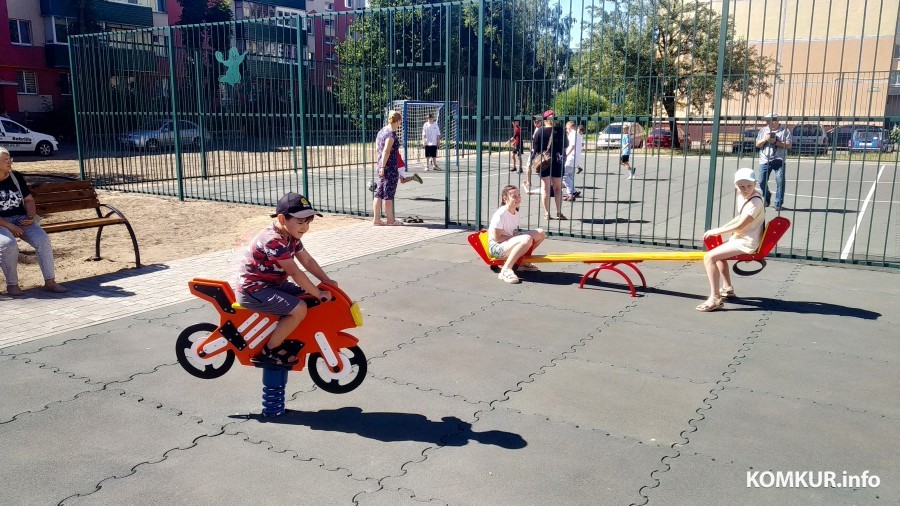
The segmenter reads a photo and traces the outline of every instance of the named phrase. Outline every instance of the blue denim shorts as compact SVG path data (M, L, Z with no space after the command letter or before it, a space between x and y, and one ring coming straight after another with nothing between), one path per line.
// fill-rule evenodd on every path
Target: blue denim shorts
M264 313L283 316L289 314L302 302L298 296L306 292L295 284L291 282L286 282L279 286L268 286L260 289L248 294L241 291L236 292L237 302L247 309Z

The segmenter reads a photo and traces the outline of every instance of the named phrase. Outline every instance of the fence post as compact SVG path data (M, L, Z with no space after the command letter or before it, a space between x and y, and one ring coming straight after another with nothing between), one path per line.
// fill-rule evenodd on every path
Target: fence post
M297 157L297 131L296 118L295 97L294 76L293 72L289 72L290 94L289 92L290 104L291 138L293 171L295 176L297 175L298 166ZM294 23L297 51L297 57L298 65L302 66L304 61L303 48L304 47L301 41L305 41L300 24L301 17L297 16ZM299 82L297 89L300 89L301 84Z
M712 143L710 153L710 166L708 180L705 220L705 230L709 230L712 226L713 201L714 201L716 170L719 140L719 124L721 117L725 62L726 41L728 28L729 5L731 0L723 0L722 6L717 65L717 73L715 91L712 133Z
M70 83L72 87L72 97L74 121L80 178L82 180L86 179L82 149L82 134L79 125L78 92L80 91L76 85L76 76L81 75L76 70L73 48L75 40L78 36L72 36L69 41L68 47L68 51L70 67Z
M309 197L308 188L308 176L306 147L307 149L305 120L306 112L304 90L305 77L304 79L305 54L298 65L298 102L300 122L300 143L302 166L302 181L303 195ZM298 15L297 28L299 38L300 30L299 24L301 19ZM298 38L298 50L301 46Z
M170 98L174 136L177 189L177 193L179 201L184 201L184 190L183 171L181 155L180 130L178 127L177 114L176 86L174 60L175 56L174 45L174 41L171 27L166 27L167 39L167 46L169 58L169 76Z
M446 150L444 177L445 181L444 210L444 227L448 229L450 218L450 163L451 151L449 145L449 138L445 135L450 132L450 88L451 84L450 71L451 60L450 53L450 46L451 42L450 33L452 10L452 5L445 5L445 34L444 41L445 49L444 54L445 76L444 90L445 102L444 113L445 123L444 127ZM458 169L458 147L459 143L458 131L455 135L454 143L457 150L457 171ZM454 111L457 116L457 130L459 129L461 121L458 111Z
M201 163L201 171L203 179L207 179L207 163L205 145L206 130L204 126L202 107L200 60L202 56L199 51L195 51L195 56L194 61L197 96L198 123L200 128L200 146L199 144Z
M484 39L485 5L485 0L479 0L478 32L480 40L478 46L478 59L476 105L476 113L475 117L479 119L476 123L476 150L475 201L475 218L476 230L481 229L482 183L482 159L483 121L479 120L483 117L483 90L484 68L484 51L485 43Z

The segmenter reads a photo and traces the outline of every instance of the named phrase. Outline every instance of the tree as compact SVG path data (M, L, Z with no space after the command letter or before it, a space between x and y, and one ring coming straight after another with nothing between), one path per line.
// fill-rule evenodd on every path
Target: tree
M66 0L67 11L75 14L75 19L73 24L69 26L69 35L94 33L102 31L98 16L96 9L96 0Z
M619 83L620 87L609 83L609 90L624 89L624 101L614 101L614 109L620 106L624 114L651 115L654 103L660 103L664 109L675 137L675 147L680 147L675 120L676 109L680 104L705 111L714 106L716 79L720 71L723 77L723 99L730 99L739 94L748 100L757 95L770 96L771 76L777 73L778 66L773 58L761 55L758 50L736 35L733 16L729 18L727 25L724 68L719 69L717 60L720 40L721 15L707 4L683 0L620 0L614 10L594 9L594 15L599 21L590 27L588 42L573 66L582 82Z
M226 21L230 21L233 19L232 10L232 4L231 0L177 0L182 7L182 13L178 23L180 25L196 24Z

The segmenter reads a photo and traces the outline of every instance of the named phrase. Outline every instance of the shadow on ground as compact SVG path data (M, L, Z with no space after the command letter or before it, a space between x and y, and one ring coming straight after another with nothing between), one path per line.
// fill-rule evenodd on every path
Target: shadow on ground
M455 417L444 417L439 421L431 421L423 415L411 413L379 412L363 412L359 407L345 407L339 409L308 412L304 411L286 410L285 414L277 417L268 418L258 414L242 415L230 415L231 418L252 419L262 422L291 425L306 426L313 430L349 433L384 442L416 441L445 446L464 446L470 441L497 446L506 449L522 449L528 444L519 434L494 430L482 432L473 432L470 424Z

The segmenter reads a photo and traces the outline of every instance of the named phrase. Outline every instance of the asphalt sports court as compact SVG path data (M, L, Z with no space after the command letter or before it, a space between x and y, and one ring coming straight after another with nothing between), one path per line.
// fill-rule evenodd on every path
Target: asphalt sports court
M588 150L585 154L585 171L576 176L576 187L582 192L581 199L562 205L568 221L545 220L539 196L523 197L524 226L577 237L594 237L692 248L701 243L707 204L709 157L697 155L674 156L648 150L639 151L632 159L637 170L636 180L628 181L619 166L617 150ZM774 252L809 259L838 259L862 262L900 262L900 236L884 232L900 223L900 193L896 189L898 162L873 155L872 160L854 161L819 158L791 158L787 161L784 212L793 225ZM409 169L419 173L425 182L399 185L395 206L398 217L417 216L427 221L443 223L446 205L451 224L475 225L476 179L474 157L462 156L459 170L452 166L449 176L443 172L424 172L422 162L412 162ZM185 180L185 197L273 205L285 191L299 191L303 184L299 173L291 171ZM361 174L361 169L335 166L310 170L310 198L321 208L354 214L370 214L372 193L365 189L372 177ZM482 228L499 204L499 190L506 184L519 185L525 174L510 173L508 151L484 154ZM738 167L750 167L759 173L756 157L721 157L717 166L712 226L729 221L734 215L733 173ZM142 185L145 192L174 194L173 182ZM768 220L777 215L772 207L767 209ZM538 187L538 176L532 176L532 185ZM449 183L449 201L445 201L445 189ZM774 175L768 186L775 192Z

